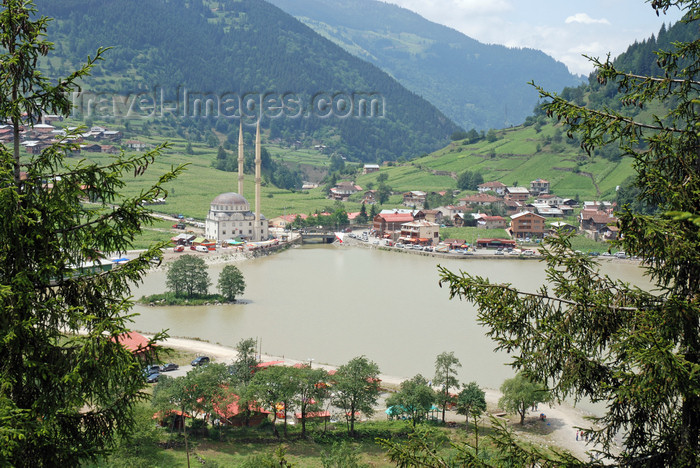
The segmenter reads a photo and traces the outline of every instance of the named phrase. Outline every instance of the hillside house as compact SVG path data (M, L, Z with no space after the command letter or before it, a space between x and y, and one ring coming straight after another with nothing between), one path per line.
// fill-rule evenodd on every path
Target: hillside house
M574 233L577 231L576 227L568 223L561 221L558 221L550 223L551 228L551 234L555 234L559 232L568 233Z
M517 201L509 199L504 199L504 201L503 202L507 213L510 215L523 211L523 204Z
M503 200L498 197L484 193L478 193L480 194L471 195L460 199L459 202L460 206L480 207L491 206L503 206Z
M422 208L426 201L427 193L422 191L411 191L403 193L403 205L409 207L418 207Z
M513 200L523 202L527 200L530 196L528 189L524 187L507 187L505 191L505 197Z
M489 181L491 182L486 182L477 186L478 192L483 193L491 191L495 193L500 196L505 195L505 191L507 186L501 182L497 181Z
M442 206L435 209L442 214L443 219L448 220L453 219L454 215L458 213L463 213L468 208L465 206L445 205L447 206Z
M380 167L378 164L364 164L362 174L368 174L379 171Z
M442 212L436 209L434 210L422 210L422 211L425 216L425 220L434 223L438 224L442 224L443 218Z
M530 193L536 196L542 194L548 194L550 191L550 183L548 180L538 178L538 179L534 180L530 182Z
M353 194L357 192L362 190L362 188L353 182L345 181L339 183L334 187L330 189L329 194L330 198L334 200L345 201Z
M545 219L543 216L529 212L521 212L511 216L511 224L510 228L512 236L516 238L540 238L544 237L545 229Z
M364 193L364 197L360 202L365 204L370 205L376 204L376 195L377 191L375 190L368 190Z
M481 214L476 220L478 228L487 229L505 229L507 226L506 219L500 216L491 216Z
M583 230L590 231L598 233L602 233L602 230L609 225L615 225L618 221L616 217L604 211L592 210L582 210L579 216L580 224L580 229Z
M138 151L146 150L147 149L149 145L145 143L138 140L128 140L125 142L125 146L130 149Z

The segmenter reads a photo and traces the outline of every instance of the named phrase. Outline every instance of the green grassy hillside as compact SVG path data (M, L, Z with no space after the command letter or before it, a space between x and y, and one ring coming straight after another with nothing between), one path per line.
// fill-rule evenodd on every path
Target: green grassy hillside
M551 190L558 195L573 198L577 196L583 199L610 199L614 197L616 187L634 172L629 159L616 161L595 156L589 157L579 147L575 141L568 142L560 127L549 124L514 127L496 132L498 140L490 142L486 139L470 144L466 140L456 141L442 149L398 166L382 168L381 172L357 177L360 185L377 184L377 178L382 172L388 175L387 183L395 191L420 190L432 191L456 188L456 176L466 170L477 171L481 173L485 181L500 181L507 185L517 185L529 186L530 181L539 178L551 181Z

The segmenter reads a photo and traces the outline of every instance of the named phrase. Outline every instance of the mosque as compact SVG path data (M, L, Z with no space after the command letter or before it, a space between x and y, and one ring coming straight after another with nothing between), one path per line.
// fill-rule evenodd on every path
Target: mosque
M238 153L238 193L232 192L220 194L212 200L205 224L205 238L220 241L241 237L253 241L260 241L268 239L268 223L266 219L260 212L261 186L261 159L260 122L258 121L256 133L255 150L255 212L251 211L249 202L243 197L244 165L242 121L239 130Z

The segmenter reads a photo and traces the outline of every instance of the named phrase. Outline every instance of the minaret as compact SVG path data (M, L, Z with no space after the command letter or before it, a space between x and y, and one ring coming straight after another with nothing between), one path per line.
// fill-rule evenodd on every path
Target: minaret
M261 225L260 207L261 201L261 147L260 124L260 117L257 123L255 146L255 233L254 231L255 240L261 240L262 235L260 231Z
M243 136L242 117L240 123L238 143L238 193L243 197L244 168L244 149Z

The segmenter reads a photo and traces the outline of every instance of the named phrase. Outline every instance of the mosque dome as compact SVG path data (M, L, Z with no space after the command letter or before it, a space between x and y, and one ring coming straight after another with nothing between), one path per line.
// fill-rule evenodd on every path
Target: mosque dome
M211 211L228 212L250 211L250 206L248 201L240 194L233 192L219 194L211 203Z

